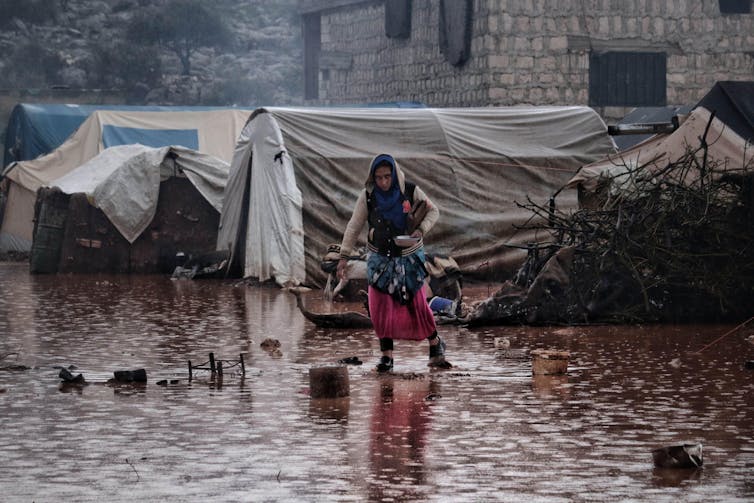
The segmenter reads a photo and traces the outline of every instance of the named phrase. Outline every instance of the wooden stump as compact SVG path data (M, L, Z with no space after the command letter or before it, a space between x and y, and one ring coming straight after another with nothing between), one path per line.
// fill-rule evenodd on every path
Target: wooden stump
M567 370L568 361L570 357L570 353L566 351L546 350L531 350L532 362L532 374L536 375L541 374L565 374Z
M331 366L329 367L320 367L310 368L309 372L310 386L310 396L313 398L336 398L349 396L350 392L350 387L348 371L346 367L342 366L335 367Z

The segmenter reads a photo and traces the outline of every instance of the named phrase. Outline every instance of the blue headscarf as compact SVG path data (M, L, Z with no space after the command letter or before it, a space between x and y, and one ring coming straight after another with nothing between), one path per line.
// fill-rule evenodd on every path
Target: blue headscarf
M392 182L390 188L386 191L381 190L375 182L373 192L375 198L376 208L383 217L391 222L396 229L401 232L406 228L406 215L403 210L403 197L399 186L395 161L392 156L385 154L380 154L372 162L370 169L370 178L374 183L374 176L377 166L384 162L390 163L391 169L391 178Z

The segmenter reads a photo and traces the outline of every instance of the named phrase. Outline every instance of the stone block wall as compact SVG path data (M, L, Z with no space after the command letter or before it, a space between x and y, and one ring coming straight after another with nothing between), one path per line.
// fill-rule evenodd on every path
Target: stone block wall
M438 40L438 13L436 0L414 0L413 5L411 38L405 39L390 39L385 36L383 3L379 1L344 7L321 16L321 36L323 60L327 59L328 54L350 55L350 65L341 58L340 68L322 68L320 79L320 102L329 104L346 103L362 103L386 101L421 101L428 104L453 104L458 107L484 104L489 100L485 77L487 61L483 58L473 56L463 67L457 68L446 62L440 51ZM475 16L472 49L483 42L483 19Z
M663 52L667 54L666 92L668 105L694 104L719 80L754 80L754 14L721 14L716 0L474 0L470 58L464 65L456 67L447 62L440 51L438 39L439 0L412 0L412 33L408 39L391 39L385 36L383 1L338 1L320 12L321 25L320 104L359 103L387 101L420 101L435 107L530 104L539 105L589 105L589 65L591 51ZM622 116L623 110L603 109L602 114Z

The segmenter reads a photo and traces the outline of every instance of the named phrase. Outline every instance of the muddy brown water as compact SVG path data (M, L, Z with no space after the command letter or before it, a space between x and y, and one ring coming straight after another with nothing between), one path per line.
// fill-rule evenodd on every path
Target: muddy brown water
M297 310L294 297L275 288L236 286L230 281L173 281L163 276L29 276L26 264L0 263L0 358L0 368L24 364L29 370L0 370L0 500L9 501L491 501L560 502L583 501L754 501L754 371L743 368L744 361L754 359L754 346L746 341L754 327L741 329L699 354L693 353L733 327L721 325L562 327L440 327L456 369L430 372L426 366L426 344L397 343L395 375L378 377L371 369L377 358L377 344L369 330L329 330L314 328ZM308 394L308 369L356 355L366 364L349 367L350 397L312 400ZM652 467L651 449L686 442L702 442L706 464L699 470L663 470ZM563 349L572 352L567 376L533 376L526 351L537 348ZM203 364L211 351L219 359L236 360L245 355L246 377L228 368L221 381L200 370L189 383L187 361ZM107 385L114 370L147 369L147 385ZM61 386L57 367L73 365L91 384L81 387ZM268 336L281 341L280 353L265 351L259 344ZM315 291L305 297L311 308L322 310L324 305ZM509 351L495 349L496 336L510 339Z

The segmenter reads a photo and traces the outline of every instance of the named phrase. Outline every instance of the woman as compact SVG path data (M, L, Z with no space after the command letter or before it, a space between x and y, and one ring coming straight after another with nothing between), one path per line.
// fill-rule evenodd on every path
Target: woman
M446 343L437 335L434 316L426 301L424 281L427 275L424 265L423 237L439 218L439 211L420 188L405 181L403 173L391 155L381 154L372 159L364 190L360 194L342 240L337 274L341 280L345 276L347 259L351 254L364 224L368 224L368 256L367 263L369 312L376 334L379 338L382 355L376 368L378 372L387 372L393 369L393 339L429 340L429 367L452 368L451 364L444 359ZM395 237L407 234L415 239L396 241Z

